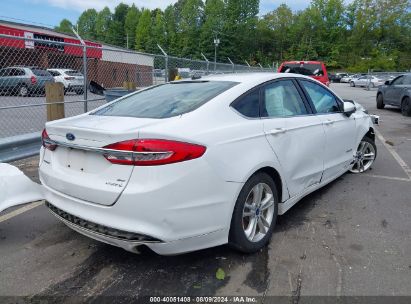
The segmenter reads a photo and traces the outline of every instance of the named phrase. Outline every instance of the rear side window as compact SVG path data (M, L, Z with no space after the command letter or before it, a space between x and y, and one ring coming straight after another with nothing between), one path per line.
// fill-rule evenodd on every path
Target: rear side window
M318 114L319 113L333 113L340 112L340 109L334 95L323 87L319 85L309 81L300 80L300 82L305 89L311 100Z
M19 69L13 69L15 68L9 70L9 76L24 76L25 74L23 70Z
M284 80L282 81L278 81L268 85L264 89L263 97L262 113L262 117L286 117L299 115L303 115L308 113L303 101L297 89L294 84L291 80Z
M406 76L403 82L404 85L411 85L411 75L407 75L409 76Z
M39 69L32 69L33 74L37 76L51 76L51 75L48 71Z
M61 74L57 71L47 71L53 76L60 76Z
M184 114L193 111L215 97L236 85L236 82L220 81L198 81L188 82L180 81L182 82L170 83L161 85L139 92L128 97L108 105L96 111L91 115L132 117L141 118L168 118Z
M260 117L259 110L259 97L260 99L259 93L259 89L255 89L250 92L247 93L235 101L232 105L233 108L243 115L250 118L258 118Z

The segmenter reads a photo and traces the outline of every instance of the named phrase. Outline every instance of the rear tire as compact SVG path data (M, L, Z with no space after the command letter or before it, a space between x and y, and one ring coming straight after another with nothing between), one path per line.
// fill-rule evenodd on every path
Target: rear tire
M278 212L278 192L275 184L272 178L268 174L260 172L254 175L245 183L239 195L235 205L232 217L229 235L229 245L237 250L246 253L252 253L258 251L268 244L274 229Z
M78 95L80 95L84 93L84 91L82 90L77 90L74 92Z
M377 95L377 109L384 109L385 106L383 98L383 96L381 93Z
M25 97L27 97L29 94L27 86L23 85L21 85L18 90L18 96Z
M402 115L407 116L407 117L411 116L411 99L409 97L405 97L402 101L401 105L401 109Z

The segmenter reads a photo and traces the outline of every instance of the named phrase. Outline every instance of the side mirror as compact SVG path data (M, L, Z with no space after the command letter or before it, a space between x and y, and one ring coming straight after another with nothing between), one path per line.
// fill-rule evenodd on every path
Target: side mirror
M384 84L386 85L390 85L391 83L391 81L390 80L386 80Z
M351 102L344 102L343 104L344 110L344 114L349 117L354 113L355 113L356 109L355 105Z

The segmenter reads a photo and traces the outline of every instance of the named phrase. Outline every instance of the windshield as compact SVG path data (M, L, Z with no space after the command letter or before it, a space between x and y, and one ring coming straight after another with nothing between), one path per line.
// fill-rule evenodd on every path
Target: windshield
M282 66L282 67L280 71L282 73L293 73L305 75L310 76L323 76L324 74L321 64L312 64L306 63L308 64L300 63L287 63Z
M170 83L153 87L130 96L106 106L91 114L93 115L110 116L117 116L143 118L167 118L176 116L193 111L213 98L236 85L236 82L220 81L199 81L195 82L182 82Z

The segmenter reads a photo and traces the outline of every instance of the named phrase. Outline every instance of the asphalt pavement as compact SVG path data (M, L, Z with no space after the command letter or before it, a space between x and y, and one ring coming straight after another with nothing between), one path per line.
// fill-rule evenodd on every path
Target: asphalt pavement
M24 97L0 95L0 139L6 137L20 135L28 133L39 132L43 129L46 121L46 117L47 110L44 104L46 101L45 96ZM84 113L84 96L69 92L64 96L65 106L65 116L70 117ZM104 96L96 95L88 92L88 109L89 111L105 103Z
M279 219L269 246L255 254L247 255L238 253L224 246L172 257L160 256L146 249L136 254L89 239L69 229L40 205L10 218L19 208L10 209L0 215L0 296L31 296L71 303L77 299L98 303L113 296L129 297L158 296L259 296L258 301L266 303L272 302L274 296L285 296L285 303L299 303L311 296L374 296L375 301L388 302L383 296L411 296L411 181L408 170L411 166L411 118L403 117L398 109L377 110L375 104L375 91L369 91L359 88L351 88L345 84L335 84L331 87L343 98L354 99L364 105L370 112L381 116L381 125L376 128L378 132L378 157L372 169L366 173L357 175L347 173L332 183L306 197ZM29 176L38 182L36 157L15 163ZM395 302L407 301L411 298L396 298ZM216 272L223 273L217 280Z

